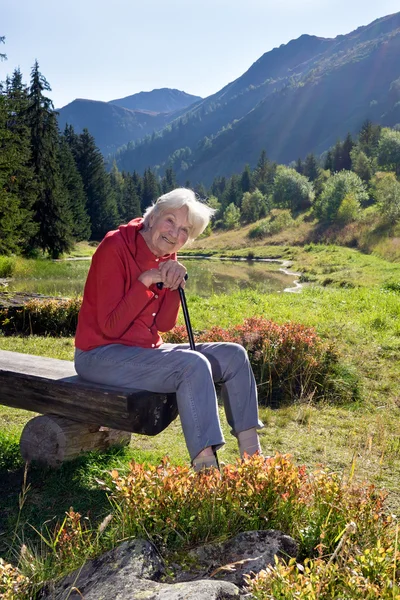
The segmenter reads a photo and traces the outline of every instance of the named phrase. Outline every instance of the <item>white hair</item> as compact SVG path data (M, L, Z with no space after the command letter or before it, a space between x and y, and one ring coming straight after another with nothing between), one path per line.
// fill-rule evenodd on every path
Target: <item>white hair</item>
M193 240L201 234L207 226L215 210L197 199L195 194L192 190L185 188L177 188L161 196L157 199L156 203L146 209L143 216L145 226L147 226L151 215L156 216L166 211L180 208L186 206L188 210L188 222L190 226L189 240Z

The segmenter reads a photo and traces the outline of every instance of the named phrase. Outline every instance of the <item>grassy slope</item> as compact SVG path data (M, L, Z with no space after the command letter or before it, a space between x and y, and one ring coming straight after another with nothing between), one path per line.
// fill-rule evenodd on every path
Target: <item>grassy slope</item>
M354 466L357 479L366 479L389 491L389 506L397 512L400 508L400 381L398 368L400 351L400 295L383 289L387 282L400 282L400 265L372 255L362 254L352 249L333 246L300 246L299 242L312 239L313 224L303 222L300 226L278 235L273 244L250 244L244 230L220 234L195 242L189 253L210 252L247 256L251 251L255 256L291 258L295 270L303 272L303 278L324 284L320 286L306 286L301 294L274 294L263 296L253 292L238 293L233 297L215 296L205 300L194 296L188 298L192 324L196 330L216 324L226 325L242 321L245 316L262 315L280 322L291 320L314 326L322 336L335 341L342 354L342 360L360 375L362 387L362 401L346 407L299 405L278 410L260 409L266 426L262 433L262 445L267 454L277 451L292 453L298 462L314 467L320 463L326 464L329 469L348 473ZM131 458L156 462L166 453L174 463L185 463L187 456L179 422L155 438L134 436L129 451L118 456L111 454L98 459L90 457L67 466L58 474L48 473L43 481L43 472L32 469L30 487L21 520L39 525L46 519L62 514L70 505L84 513L90 509L94 518L100 518L108 509L104 494L99 492L93 478L101 475L102 471ZM68 359L72 359L73 343L71 339L37 338L20 339L0 337L0 348ZM15 441L31 413L0 407L0 429L5 466L12 467L11 455L15 457ZM1 509L3 522L9 529L17 517L22 471L11 468L5 473L3 464ZM227 445L220 455L222 461L229 462L237 455L234 441L225 427ZM59 491L60 477L64 483Z

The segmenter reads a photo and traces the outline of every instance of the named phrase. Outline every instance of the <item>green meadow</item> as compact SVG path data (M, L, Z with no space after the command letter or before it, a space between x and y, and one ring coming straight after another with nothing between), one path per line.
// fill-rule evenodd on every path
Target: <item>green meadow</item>
M266 455L287 455L291 465L304 466L310 474L320 469L343 482L364 486L371 484L385 495L384 514L399 514L400 510L400 265L378 256L339 246L310 244L303 246L268 246L213 249L213 255L244 257L270 257L290 261L290 270L298 272L303 286L301 293L261 293L253 289L203 297L192 294L186 295L194 332L201 332L214 326L229 327L253 316L261 316L281 324L289 321L313 327L324 341L332 343L338 354L344 385L350 373L352 383L357 382L357 396L333 402L315 402L311 395L281 407L260 406L260 415L265 425L261 433L261 444ZM184 469L189 464L179 420L155 438L133 435L129 448L112 450L101 455L91 454L65 465L58 471L44 470L34 465L28 468L24 484L24 467L18 453L18 441L22 428L33 414L0 406L0 457L1 481L0 554L15 563L23 543L36 549L36 582L66 572L89 555L95 555L118 540L117 527L104 544L89 544L90 552L77 551L73 562L51 561L46 553L49 544L53 544L53 554L59 558L54 545L55 533L70 507L87 517L94 529L110 511L109 495L98 482L110 479L111 471L127 472L130 461L155 467L167 454L170 465ZM72 337L20 337L0 335L0 349L73 360L73 341ZM19 278L56 278L62 273L71 277L82 269L78 262L27 261L3 258L0 262L1 276ZM219 457L222 464L229 465L235 462L238 455L235 442L224 423L227 443ZM205 254L207 240L203 240L203 247L191 248L190 254ZM19 567L32 578L32 574L22 559ZM259 598L265 598L264 583L259 582ZM187 544L200 542L197 538Z

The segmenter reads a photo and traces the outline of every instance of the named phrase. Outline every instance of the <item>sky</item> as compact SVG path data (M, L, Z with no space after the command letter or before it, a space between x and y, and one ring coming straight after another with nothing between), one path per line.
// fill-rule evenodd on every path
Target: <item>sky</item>
M400 0L272 0L23 0L0 0L1 18L0 35L6 38L0 49L9 59L0 63L0 82L18 66L25 82L29 82L31 68L35 60L53 90L49 94L57 109L78 98L106 101L163 87L175 88L194 95L205 97L216 92L241 75L266 52L304 34L330 38L347 33L376 19L400 11Z

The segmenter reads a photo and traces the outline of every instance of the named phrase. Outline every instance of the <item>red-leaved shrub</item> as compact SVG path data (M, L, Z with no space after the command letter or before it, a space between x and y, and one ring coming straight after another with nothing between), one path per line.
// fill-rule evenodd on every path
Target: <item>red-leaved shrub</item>
M357 386L354 380L345 382L343 375L351 380L350 375L339 368L338 357L331 344L324 343L314 329L297 323L288 322L281 325L261 317L252 317L239 324L227 329L217 326L203 332L194 334L195 342L233 342L241 344L246 348L257 382L260 402L272 405L276 405L301 400L317 400L323 398L330 400L348 400L357 396ZM187 335L185 327L180 325L162 336L166 342L177 343L187 342Z

